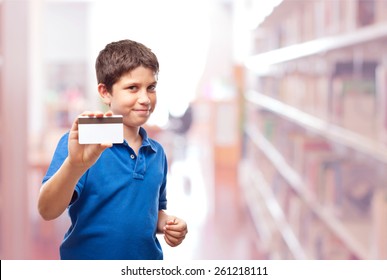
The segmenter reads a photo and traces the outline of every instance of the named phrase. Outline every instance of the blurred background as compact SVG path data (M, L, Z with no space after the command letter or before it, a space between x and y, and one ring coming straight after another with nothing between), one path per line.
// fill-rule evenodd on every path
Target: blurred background
M167 259L387 259L387 94L387 0L179 0L125 0L0 0L0 259L59 259L58 248L70 222L66 213L54 221L46 222L40 218L36 206L40 185L60 136L69 129L74 118L84 110L105 110L96 90L94 63L99 51L109 42L127 38L144 43L156 53L161 64L158 88L158 106L147 126L148 133L164 146L169 160L168 188L169 212L185 219L190 227L185 243L174 249L162 242Z

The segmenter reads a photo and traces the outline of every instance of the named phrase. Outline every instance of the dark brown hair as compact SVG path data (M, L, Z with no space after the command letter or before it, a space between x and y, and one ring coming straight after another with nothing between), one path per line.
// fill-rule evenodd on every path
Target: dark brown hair
M119 80L122 75L127 73L140 66L151 69L157 75L159 71L159 65L157 57L149 48L142 44L131 40L123 40L110 43L102 50L101 50L96 60L95 66L98 83L103 83L110 93L113 85Z

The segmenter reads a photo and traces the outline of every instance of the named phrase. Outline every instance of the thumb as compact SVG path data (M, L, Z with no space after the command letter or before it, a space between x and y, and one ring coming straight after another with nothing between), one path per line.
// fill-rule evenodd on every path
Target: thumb
M177 218L175 217L169 217L171 218L167 220L166 224L169 225L173 225L177 223Z
M106 149L107 148L109 148L113 146L113 144L111 143L102 143L101 145L100 143L100 148L102 151Z
M113 146L113 144L111 143L102 143L104 144L99 144L98 149L99 154L101 154L104 150Z
M112 144L106 143L102 144L96 144L90 145L90 154L93 161L96 161L103 152L106 149L112 146Z

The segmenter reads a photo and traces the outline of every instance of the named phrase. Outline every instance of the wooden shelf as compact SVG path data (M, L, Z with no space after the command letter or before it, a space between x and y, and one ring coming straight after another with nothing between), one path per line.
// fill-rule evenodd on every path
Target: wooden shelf
M257 203L257 197L261 197L260 203L264 203L265 207L268 211L273 219L276 229L280 234L295 259L308 259L299 241L295 235L287 221L283 212L268 184L259 170L251 170L251 165L245 164L242 170L244 175L243 178L248 181L241 185L244 187L246 198L250 207L256 228L262 233L262 218L265 219L257 211L256 207ZM264 237L271 233L265 232Z
M317 134L334 142L356 150L363 153L371 156L375 159L383 163L387 163L387 148L383 146L378 142L346 129L339 127L321 119L311 115L268 96L254 91L246 92L246 100L265 109L273 112Z
M265 191L270 190L287 223L304 248L300 249L315 258L336 258L383 259L387 251L385 233L380 225L384 223L384 216L378 213L385 211L384 200L376 203L379 192L383 195L386 176L383 171L387 163L387 130L385 121L387 117L385 109L386 57L383 52L387 39L387 22L384 17L387 6L376 1L374 5L357 5L361 2L334 2L327 0L316 2L287 0L280 4L262 24L259 32L253 34L252 43L256 52L246 60L244 65L247 71L246 87L249 91L244 94L246 105L246 117L244 123L245 152L244 156L252 174L261 169L265 179L252 180L249 188L264 189L255 191L255 196L271 198ZM281 223L281 218L273 215L274 223ZM257 206L250 202L251 212ZM318 228L307 229L310 223ZM279 228L277 235L285 236ZM254 194L252 190L247 190L248 194Z
M245 66L257 73L266 73L268 68L273 65L281 63L314 55L322 54L331 51L350 47L379 40L387 40L387 23L381 23L379 24L373 25L359 29L350 33L330 37L322 38L285 47L252 56L245 61Z
M250 139L256 146L260 150L264 153L266 157L270 160L277 170L299 196L308 206L324 223L347 247L354 255L361 259L369 259L369 254L364 245L360 243L338 218L337 218L328 210L319 204L307 188L300 177L286 162L282 155L255 129L248 125L245 130L246 133ZM255 185L261 187L259 188L265 190L268 188L262 186L261 182L257 182ZM269 202L274 198L266 194ZM276 218L282 223L282 216ZM255 169L253 173L257 173ZM281 211L272 209L274 211Z

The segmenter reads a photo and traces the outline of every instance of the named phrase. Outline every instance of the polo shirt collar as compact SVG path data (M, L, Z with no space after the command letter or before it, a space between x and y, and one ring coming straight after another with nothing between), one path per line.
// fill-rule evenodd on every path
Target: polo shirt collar
M139 133L142 138L142 146L150 147L151 148L153 152L157 152L157 147L152 143L148 137L146 130L142 127L140 127Z

